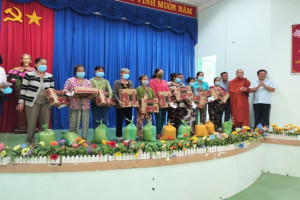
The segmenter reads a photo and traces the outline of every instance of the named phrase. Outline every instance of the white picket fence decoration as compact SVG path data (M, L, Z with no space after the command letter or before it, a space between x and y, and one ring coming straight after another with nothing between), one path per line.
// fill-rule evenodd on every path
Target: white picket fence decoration
M108 155L95 156L95 155L89 156L91 155L79 156L64 156L60 157L56 160L50 160L49 157L44 157L26 158L21 156L15 158L13 162L10 156L5 157L0 160L0 165L6 165L10 163L21 164L51 164L55 165L67 163L88 163L103 162L120 161L131 160L152 159L156 159L178 157L186 156L190 155L203 154L221 152L229 151L230 150L239 149L239 147L236 143L224 146L215 146L198 148L194 148L188 149L184 151L180 150L174 150L171 152L167 151L146 153L141 153L136 156L133 154L122 154L122 156ZM251 144L247 142L244 142L244 148L246 148Z
M269 134L268 133L267 138L277 139L292 140L300 140L300 136L298 135L299 136L294 135L278 134Z
M104 155L98 156L99 155L95 156L96 155L88 156L90 155L86 156L86 155L84 156L64 156L62 157L62 161L60 162L65 163L84 163L103 162L107 162L108 160L108 156L106 155L102 156Z

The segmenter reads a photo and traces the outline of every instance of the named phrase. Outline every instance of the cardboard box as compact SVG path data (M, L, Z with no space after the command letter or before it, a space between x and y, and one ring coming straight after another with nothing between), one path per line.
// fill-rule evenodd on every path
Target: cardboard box
M69 101L67 96L64 94L62 90L55 90L52 88L50 88L45 91L45 92L51 106L55 106L60 107L63 105L67 106L68 104L69 106Z
M123 107L139 107L139 103L137 99L137 94L136 89L120 89L119 98L120 96L120 101L124 103Z
M212 90L206 90L208 91L203 91L199 93L200 95L200 96L198 95L193 97L193 99L194 103L198 106L196 107L203 108L204 108L206 103L208 102L208 98L211 97L212 97Z
M158 93L158 100L160 108L168 108L170 103L171 103L172 99L171 101L171 92L169 91L161 91L159 92Z
M150 113L154 112L157 113L159 112L158 99L159 98L141 98L140 101L140 112L143 113Z
M94 88L79 87L75 87L74 89L74 93L73 97L76 98L89 98L87 99L95 97L98 95L98 89Z
M101 90L100 91L99 89L98 94L96 97L96 101L95 101L97 106L115 106L115 102L113 98L109 98L109 93L105 91Z
M227 103L226 102L229 97L229 93L224 90L224 89L219 87L215 87L215 92L217 96L217 99L220 99L223 103Z
M174 94L176 98L177 101L185 100L189 100L193 98L193 94L191 88L192 87L187 86L189 87L175 88L174 90Z

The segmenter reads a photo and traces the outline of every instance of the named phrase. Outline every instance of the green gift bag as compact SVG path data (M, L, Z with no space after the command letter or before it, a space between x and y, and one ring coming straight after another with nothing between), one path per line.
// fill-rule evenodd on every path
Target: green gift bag
M101 119L100 124L94 131L94 133L93 142L98 143L102 142L103 138L106 141L108 141L107 136L107 126L101 122L103 121Z
M132 117L132 120L130 120L126 118L126 120L130 122L125 128L124 139L125 140L131 140L135 141L136 140L137 132L137 128L134 124L133 121L134 117Z
M77 141L75 140L79 137L80 137L77 133L73 132L66 132L68 133L62 132L62 139L65 139L66 141L67 146L72 146L73 143Z
M147 120L147 121L146 125L142 128L143 134L143 140L151 142L155 142L156 141L156 137L155 128L152 124L150 120Z
M41 142L41 141L45 143L45 147L49 147L51 146L50 143L52 141L56 141L55 136L55 134L53 130L52 129L48 129L48 124L45 124L42 126L43 130L44 131L40 132L38 136L39 142Z
M222 132L226 133L226 134L230 135L232 131L233 123L230 119L229 121L225 122L222 123Z
M182 121L182 125L179 127L178 132L178 137L176 138L181 139L185 138L190 137L191 127L192 126L187 125L187 122L183 120Z

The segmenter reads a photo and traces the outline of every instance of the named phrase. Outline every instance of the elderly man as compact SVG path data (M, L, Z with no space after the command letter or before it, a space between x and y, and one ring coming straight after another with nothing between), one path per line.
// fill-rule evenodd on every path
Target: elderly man
M250 84L250 80L249 82L245 77L244 79L244 72L241 68L236 71L236 78L230 81L228 88L229 89L230 97L231 113L233 121L233 126L236 127L249 126L249 105L248 98L250 90L249 88Z
M262 125L266 125L269 126L269 121L271 105L271 93L275 91L275 87L272 81L267 79L266 80L267 72L267 71L263 69L257 71L258 80L252 82L250 88L250 92L254 92L253 97L254 97L253 101L253 105L255 120L255 128L260 122Z

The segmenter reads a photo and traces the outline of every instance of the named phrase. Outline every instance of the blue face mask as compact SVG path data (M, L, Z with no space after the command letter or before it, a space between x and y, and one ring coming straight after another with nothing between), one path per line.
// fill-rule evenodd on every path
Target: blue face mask
M142 83L142 85L146 85L144 86L148 85L148 82L150 81L143 80Z
M176 83L180 83L181 81L181 79L179 78L177 78L175 79Z
M47 66L45 65L39 65L37 68L39 71L44 72L47 70Z
M220 86L220 82L218 81L216 82L215 83L216 86Z
M205 78L203 76L199 76L198 79L200 81L201 81Z
M192 88L195 84L195 82L190 82L189 86L190 85Z
M123 78L126 80L129 79L129 74L123 74Z
M76 72L76 76L79 78L84 78L85 74L85 72Z
M104 72L98 72L97 71L96 76L101 78L104 77Z
M8 87L4 89L3 90L4 95L5 94L9 94L12 93L13 89L12 91L12 88Z

